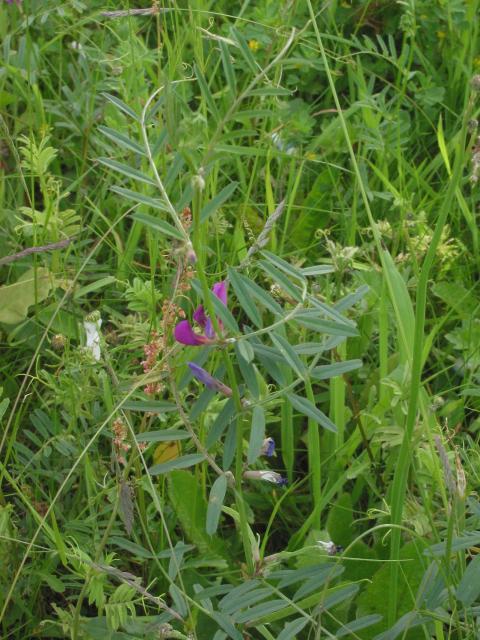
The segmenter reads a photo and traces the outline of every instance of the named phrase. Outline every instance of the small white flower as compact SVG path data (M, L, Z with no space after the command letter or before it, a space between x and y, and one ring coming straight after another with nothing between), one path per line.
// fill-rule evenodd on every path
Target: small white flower
M337 545L332 541L324 542L326 541L317 541L317 546L323 550L326 551L329 556L334 556L338 553L344 550L343 549L343 548Z
M101 357L100 336L100 329L102 322L99 314L90 314L84 321L83 325L86 333L86 350L91 353L92 357L97 361L99 361Z

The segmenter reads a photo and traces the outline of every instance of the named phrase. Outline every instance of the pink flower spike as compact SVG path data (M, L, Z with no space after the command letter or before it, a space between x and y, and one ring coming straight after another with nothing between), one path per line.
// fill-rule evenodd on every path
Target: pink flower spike
M199 346L210 342L210 340L204 336L196 334L190 324L187 320L181 320L175 327L174 332L174 336L176 341L182 344L194 346Z

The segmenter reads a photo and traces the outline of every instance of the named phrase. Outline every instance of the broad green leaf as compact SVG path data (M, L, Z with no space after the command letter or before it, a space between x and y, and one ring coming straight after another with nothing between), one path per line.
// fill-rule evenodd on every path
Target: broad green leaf
M229 600L228 604L222 601L221 606L222 611L230 615L235 619L235 613L250 606L259 602L272 595L273 592L271 588L267 586L268 587L262 587L250 590L248 593L239 594L234 597L236 590L231 592L232 597Z
M387 251L383 251L384 262L386 266L385 273L391 301L393 306L396 318L401 348L405 359L411 361L413 355L412 348L413 350L415 320L412 302L405 282L398 270L391 256Z
M227 616L217 611L213 611L210 615L217 623L228 635L232 640L243 640L244 636L236 629L232 623L231 619Z
M166 401L160 400L156 401L140 400L141 401L133 400L127 400L122 406L123 409L128 410L144 412L155 413L164 413L177 410L177 406L173 403Z
M281 632L277 637L277 640L296 640L298 634L310 621L308 617L302 617L290 622L286 624Z
M165 463L155 465L150 468L149 473L152 475L157 475L165 473L175 469L182 469L190 467L202 462L205 458L203 454L187 454L189 455L182 456L169 461Z
M359 584L352 584L333 590L323 601L320 605L320 610L327 610L351 598L357 594L360 588Z
M399 618L392 628L382 633L375 636L374 640L394 640L399 637L412 639L413 640L420 640L425 638L425 634L421 629L414 635L412 635L412 629L421 625L431 623L431 616L421 616L418 611L410 611Z
M236 343L236 346L238 346L239 355L247 362L250 363L254 360L254 352L253 348L247 340L243 340Z
M292 284L285 274L268 261L264 260L260 260L258 264L267 275L273 280L274 284L278 285L285 293L296 301L300 302L304 299L300 288Z
M266 87L251 90L248 95L253 96L261 96L259 97L268 96L291 96L293 92L291 90L281 87L268 86Z
M251 71L255 74L257 74L259 70L259 66L254 57L242 33L232 25L230 28L230 36L232 40L236 43L244 59Z
M213 446L221 437L228 426L234 418L236 414L236 410L234 402L231 397L225 404L215 420L214 421L207 436L206 443L206 447L209 448Z
M257 284L244 275L237 273L237 277L249 294L253 297L262 305L267 309L276 315L283 316L284 311L280 305L275 301L273 297Z
M318 571L317 574L304 581L291 598L296 601L306 596L315 591L319 592L321 587L327 583L338 577L343 573L344 569L340 564L332 567L326 567L326 569Z
M238 186L238 182L232 182L225 187L216 195L203 207L201 211L200 216L201 223L205 223L208 219L223 203L227 201L234 192Z
M283 336L272 332L270 335L272 341L285 360L300 378L304 379L307 372L305 365L289 343Z
M102 157L98 159L98 163L99 162L108 168L118 172L128 177L145 183L151 185L156 186L156 182L148 176L142 172L130 166L112 159Z
M226 557L225 551L226 549L224 541L217 536L210 536L206 533L205 528L207 509L207 503L203 496L201 484L193 473L185 470L173 470L168 477L168 493L172 507L178 518L182 528L182 533L191 543L196 545L199 553L205 556Z
M407 542L400 551L401 570L399 574L397 616L402 616L416 607L416 595L423 578L426 567L422 553L426 546L425 542L418 540ZM357 617L376 614L387 618L388 610L388 599L384 596L389 593L390 585L390 566L386 562L373 575L370 582L366 583L365 588L357 599ZM366 629L361 636L364 640L371 640L381 632L385 631L384 621L377 623ZM421 634L415 638L425 637Z
M465 607L469 607L477 600L480 595L480 555L476 555L469 563L456 590L456 597Z
M270 262L283 272L290 276L300 280L303 284L305 281L305 277L301 269L295 267L291 264L278 256L268 251L264 250L261 254Z
M242 355L242 347L248 345L252 350L252 354L254 357L254 352L252 346L245 340L235 342L235 349L237 356L237 362L242 376L247 385L248 389L254 398L258 399L260 395L260 390L257 375L257 371L255 366L252 362L253 358L248 362Z
M342 627L337 630L335 634L336 638L347 636L355 637L355 633L360 630L377 623L382 620L382 616L378 614L374 614L370 615L364 616L346 624L342 625Z
M107 276L80 288L75 290L74 295L74 299L78 299L113 283L116 282L116 278L113 276Z
M222 64L227 82L229 86L232 97L236 95L236 78L234 69L232 64L231 59L230 51L227 44L223 41L220 41L219 44L221 54Z
M139 118L135 111L119 98L111 94L106 92L102 92L102 95L121 111L130 117L139 122Z
M320 380L328 379L337 376L342 375L356 369L360 368L363 365L361 360L356 359L354 360L350 360L334 363L327 365L323 365L313 368L310 374L313 379Z
M120 146L128 150L138 154L145 155L145 151L143 147L136 142L132 140L125 135L115 130L105 126L99 125L98 129L101 133Z
M263 617L267 615L285 608L288 606L288 601L281 599L275 599L252 607L243 612L235 617L236 622L240 624L248 622L250 624L255 621L260 621Z
M259 405L253 407L250 435L247 459L249 465L253 464L260 455L264 439L265 439L265 413L263 408Z
M164 430L156 431L152 431L144 433L141 433L135 436L137 442L165 442L188 439L192 436L187 432L182 430L172 429L166 429Z
M115 185L108 187L113 192L137 203L138 204L143 204L149 207L163 211L169 212L168 206L160 200L145 195L126 188Z
M10 399L8 398L4 398L0 403L0 420L2 419L10 403ZM0 394L2 390L0 388Z
M50 272L44 268L30 268L18 278L16 282L0 286L0 323L11 324L17 324L23 321L27 316L29 308L36 303L41 302L46 299L54 287L56 282Z
M246 594L248 594L257 589L261 584L259 580L255 579L247 579L234 588L229 590L229 592L220 600L219 605L220 610L231 610L232 605L239 599L240 599Z
M229 268L228 271L228 276L241 307L256 326L260 328L263 326L261 316L246 288L243 281L233 269Z
M227 479L225 475L220 475L213 484L210 493L206 518L206 530L207 534L212 535L216 532L227 488Z
M319 275L323 275L331 273L335 271L335 268L331 265L318 265L316 266L302 268L301 271L304 276L309 277Z
M215 122L219 122L220 118L216 104L207 82L201 70L197 64L194 64L193 69L194 73L196 77L202 94L208 106L210 112Z
M355 304L364 298L364 296L368 293L369 289L368 285L363 285L354 292L345 296L345 297L335 303L334 307L337 311L342 312L346 311L350 308Z
M335 335L349 337L355 337L359 335L359 333L357 329L351 325L321 319L315 316L315 314L304 312L299 312L294 315L296 321L301 325L312 330L329 335Z
M136 221L162 234L172 237L179 240L183 240L184 237L180 231L170 224L162 220L141 212L135 212L131 217Z
M451 551L454 552L465 550L480 544L480 531L473 531L454 538L451 544ZM428 556L440 556L445 554L446 550L446 542L442 542L429 546L423 553Z
M326 429L335 433L337 432L337 429L333 422L321 411L307 399L292 393L287 393L286 396L294 408L315 421Z

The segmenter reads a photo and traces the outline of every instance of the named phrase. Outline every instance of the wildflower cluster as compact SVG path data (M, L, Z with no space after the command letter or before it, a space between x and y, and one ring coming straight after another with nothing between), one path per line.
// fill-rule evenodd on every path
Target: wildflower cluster
M159 354L162 349L162 342L157 332L152 332L152 338L150 342L144 345L143 349L146 357L141 363L145 374L153 370L157 362ZM147 395L154 395L160 392L163 388L161 384L156 382L146 384L144 391Z
M184 319L177 323L174 330L175 341L188 346L198 346L216 344L220 337L215 332L212 321L207 315L203 305L198 305L193 314L193 321L202 329L202 333L196 331L188 319ZM233 394L232 388L225 384L195 362L188 362L188 366L194 377L208 388L230 398ZM277 473L268 469L262 470L246 470L243 474L243 479L252 480L261 480L282 486L286 484L287 480ZM228 285L227 281L221 281L213 284L212 291L223 305L227 306L227 291ZM275 442L273 438L267 436L262 443L260 455L271 457L275 454ZM223 328L221 320L217 316L216 321L221 332ZM244 398L241 403L245 408L249 403Z
M130 450L131 445L126 442L128 432L126 427L120 418L114 420L112 426L112 430L114 435L113 444L116 457L119 464L126 465L126 460L124 454Z

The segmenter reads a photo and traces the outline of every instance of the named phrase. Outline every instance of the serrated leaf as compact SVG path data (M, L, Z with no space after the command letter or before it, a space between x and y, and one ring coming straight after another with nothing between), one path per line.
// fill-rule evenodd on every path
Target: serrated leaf
M165 473L175 469L184 469L195 465L205 460L204 455L200 454L187 454L189 455L182 456L168 462L161 464L155 465L151 467L149 471L151 475L157 475Z
M265 413L263 407L259 406L253 406L250 435L247 459L249 465L253 464L260 455L265 437Z
M210 493L207 511L206 522L206 530L207 534L212 535L216 532L218 525L221 512L227 488L227 479L225 475L220 475L215 481L212 486Z
M288 393L286 396L294 408L315 421L326 429L335 433L337 432L337 428L331 420L321 411L307 399L292 393Z
M162 220L141 212L136 212L131 216L135 221L145 225L154 230L163 234L164 235L172 237L179 240L185 239L181 232L172 225Z

